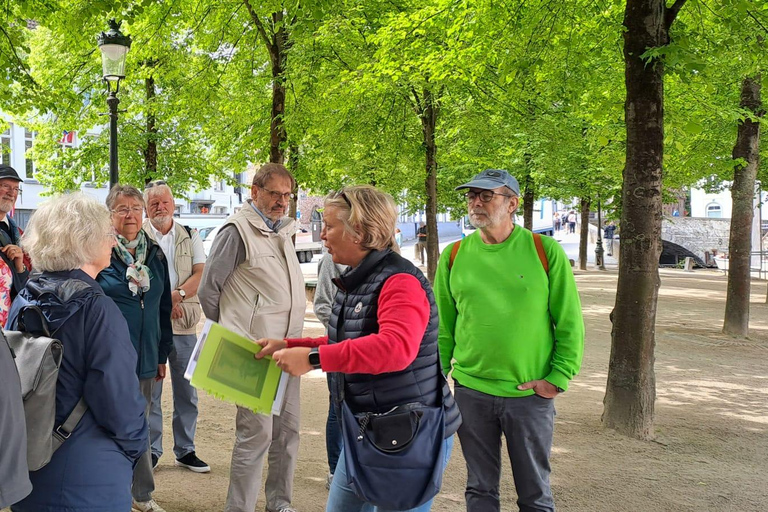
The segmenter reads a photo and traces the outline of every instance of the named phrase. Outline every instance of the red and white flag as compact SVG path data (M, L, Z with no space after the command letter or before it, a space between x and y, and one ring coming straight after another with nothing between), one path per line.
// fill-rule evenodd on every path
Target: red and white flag
M69 145L74 144L75 138L77 132L75 131L68 131L64 130L62 138L59 141L60 144Z

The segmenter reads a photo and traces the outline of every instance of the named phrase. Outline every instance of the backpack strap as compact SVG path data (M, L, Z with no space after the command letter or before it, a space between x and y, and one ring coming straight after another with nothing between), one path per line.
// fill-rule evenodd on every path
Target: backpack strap
M54 429L52 439L52 451L55 452L70 436L72 432L76 427L88 409L88 407L83 397L82 396L72 411L62 424Z
M186 231L188 234L191 239L192 237L192 230L189 226L185 225L182 224L182 226Z
M546 253L544 249L541 235L537 233L533 233L533 238L537 253L546 274L548 275L549 271L549 262ZM459 240L453 244L450 255L448 269L451 270L460 246L461 240Z
M450 271L452 267L460 246L461 240L461 239L454 243L451 250L449 262L448 267L449 271Z
M533 233L534 242L538 256L541 262L547 276L549 272L549 265L547 256L543 246L541 234L537 233Z

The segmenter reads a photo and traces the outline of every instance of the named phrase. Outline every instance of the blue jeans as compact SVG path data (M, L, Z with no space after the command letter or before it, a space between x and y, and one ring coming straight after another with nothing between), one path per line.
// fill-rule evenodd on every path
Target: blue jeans
M195 335L173 335L174 347L168 358L173 396L173 409L172 426L174 441L174 454L177 460L196 450L194 440L198 415L198 401L197 390L183 377L197 339ZM151 409L148 418L150 430L151 452L159 457L163 454L162 440L163 436L163 421L161 403L161 399L163 388L163 379L155 384L152 399Z
M349 486L346 471L344 450L342 450L338 463L329 494L328 501L326 507L326 512L391 512L377 507L363 501L355 495L354 491ZM447 465L451 455L454 438L451 436L444 440L444 449L443 472ZM401 512L428 512L431 510L433 499L418 507Z

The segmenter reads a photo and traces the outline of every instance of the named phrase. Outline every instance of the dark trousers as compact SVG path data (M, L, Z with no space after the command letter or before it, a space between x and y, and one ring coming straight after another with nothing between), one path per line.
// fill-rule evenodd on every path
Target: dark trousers
M549 482L550 468L549 460L552 443L555 411L553 399L547 399L534 395L517 398L496 397L457 384L453 394L461 412L463 421L458 433L468 472L465 496L468 512L500 512L499 490L501 467L501 434L505 436L518 498L517 502L520 512L531 512L536 511L551 512L555 510Z
M340 411L338 405L333 401L333 397L329 396L329 410L326 425L326 445L329 470L331 474L335 473L336 468L342 448L342 430L340 419ZM331 375L327 374L327 382L330 391L332 387Z

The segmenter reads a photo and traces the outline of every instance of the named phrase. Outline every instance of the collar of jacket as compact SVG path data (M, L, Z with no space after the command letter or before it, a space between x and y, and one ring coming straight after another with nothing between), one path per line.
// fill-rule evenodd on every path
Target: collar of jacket
M280 224L277 232L268 227L261 215L254 209L255 207L252 203L253 199L247 199L248 207L243 207L241 210L246 217L253 226L266 235L277 233L284 236L292 236L295 225L295 221L287 216L280 219Z
M342 291L349 292L353 291L362 283L363 283L372 270L377 267L382 260L392 252L390 248L382 250L372 250L358 265L341 276L332 280Z

